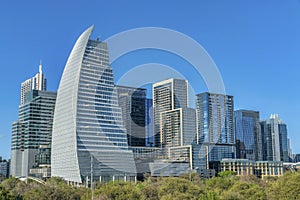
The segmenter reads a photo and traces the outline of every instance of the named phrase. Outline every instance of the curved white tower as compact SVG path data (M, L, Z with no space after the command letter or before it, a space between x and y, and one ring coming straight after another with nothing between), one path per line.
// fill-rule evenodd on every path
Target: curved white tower
M78 39L67 61L61 80L58 91L54 116L52 140L51 169L52 176L58 176L70 181L80 183L91 174L91 159L92 161L94 179L125 179L136 175L136 169L132 151L128 151L126 131L123 125L121 110L118 106L117 95L114 86L113 72L109 65L109 61L107 44L100 41L89 40L94 26L90 26Z

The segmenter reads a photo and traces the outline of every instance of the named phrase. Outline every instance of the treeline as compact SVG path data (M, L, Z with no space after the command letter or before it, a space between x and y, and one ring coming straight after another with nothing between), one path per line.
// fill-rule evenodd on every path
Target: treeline
M217 177L207 180L203 180L196 174L188 174L181 177L155 178L148 176L145 177L145 181L136 183L124 182L95 183L94 200L108 200L112 199L117 200L145 199L156 200L184 200L188 199L207 200L229 200L227 199L236 200L265 200L276 200L280 199L285 200L300 199L300 172L296 173L286 172L283 177L275 178L270 178L263 180L259 179L254 176L244 176L238 177L229 172L223 172ZM48 180L45 185L35 182L30 180L26 183L14 178L4 180L0 185L0 199L40 200L57 199L64 200L91 199L91 189L83 187L75 187L68 185L62 179L54 177Z

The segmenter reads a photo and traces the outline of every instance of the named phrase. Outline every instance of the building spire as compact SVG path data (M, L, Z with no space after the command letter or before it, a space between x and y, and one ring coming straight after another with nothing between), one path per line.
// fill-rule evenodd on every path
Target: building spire
M39 71L39 73L42 73L42 60L40 60Z

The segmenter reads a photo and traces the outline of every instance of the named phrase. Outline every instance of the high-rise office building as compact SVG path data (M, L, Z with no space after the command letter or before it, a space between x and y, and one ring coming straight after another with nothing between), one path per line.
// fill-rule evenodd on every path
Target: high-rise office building
M148 98L146 100L146 115L145 119L146 125L146 146L151 147L155 146L154 145L154 124L153 107L153 100Z
M244 110L236 110L238 111L234 111L234 126L236 142L236 158L239 159L246 159L254 161L262 161L262 140L260 126L260 120L259 113L258 111Z
M153 98L154 120L154 129L155 147L170 147L186 145L190 144L195 141L196 133L196 119L195 110L191 108L188 108L188 83L186 80L178 79L169 79L153 84Z
M52 92L39 90L31 90L25 93L23 104L19 106L18 121L14 122L12 126L12 133L11 156L11 176L28 176L30 168L34 167L35 160L35 156L37 153L40 145L49 145L51 141L53 118L54 111L56 98L56 92Z
M278 161L289 162L288 150L288 144L287 127L285 123L281 120L277 114L272 114L268 120L262 121L259 123L261 124L262 138L263 150L262 148L263 154L263 160L268 161Z
M128 145L131 146L145 146L146 138L146 121L145 123L146 117L146 89L142 88L136 88L125 86L121 86L116 86L118 95L119 106L121 107L122 111L122 116L127 133Z
M161 113L161 140L164 148L165 147L173 147L180 146L189 145L195 142L196 132L196 114L195 109L189 108L179 108L168 111L165 111Z
M233 96L220 94L215 94L206 92L196 95L196 103L198 134L198 144L202 145L207 146L208 150L208 161L219 161L224 158L233 158L235 150L235 142L233 124Z
M118 97L114 82L113 72L109 64L109 57L107 44L98 40L89 40L93 29L93 26L82 33L76 42L67 61L59 86L54 116L52 140L51 159L51 175L61 177L70 182L79 183L86 181L92 177L96 180L125 180L134 179L136 175L136 169L132 151L128 150L128 144L126 130L122 118L122 111L118 104Z
M35 90L46 90L46 79L42 71L42 65L40 62L39 68L39 72L33 77L29 79L28 79L21 84L21 98L20 105L23 105L25 101L25 96L28 91Z

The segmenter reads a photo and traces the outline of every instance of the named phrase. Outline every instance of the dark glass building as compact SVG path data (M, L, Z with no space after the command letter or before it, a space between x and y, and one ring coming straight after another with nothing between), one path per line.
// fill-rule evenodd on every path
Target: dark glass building
M145 146L146 138L146 126L145 128L146 122L146 94L147 90L143 88L137 88L117 85L116 88L117 88L119 105L122 110L122 116L124 123L124 125L127 131L128 145L131 146Z
M24 103L19 106L19 110L18 121L14 122L12 126L12 135L11 158L11 176L28 176L30 168L34 167L35 161L35 156L38 152L39 145L49 145L51 142L53 119L55 105L56 99L56 92L52 92L39 90L32 90L25 93Z
M254 161L261 161L262 159L262 142L259 117L259 112L255 111L247 110L238 110L234 112L234 126L236 142L236 158L239 159L246 159Z
M285 123L279 118L277 114L272 114L270 118L270 119L263 121L260 122L262 134L262 142L263 150L262 148L263 156L263 160L268 161L278 161L289 162L289 149L287 131L287 127Z

